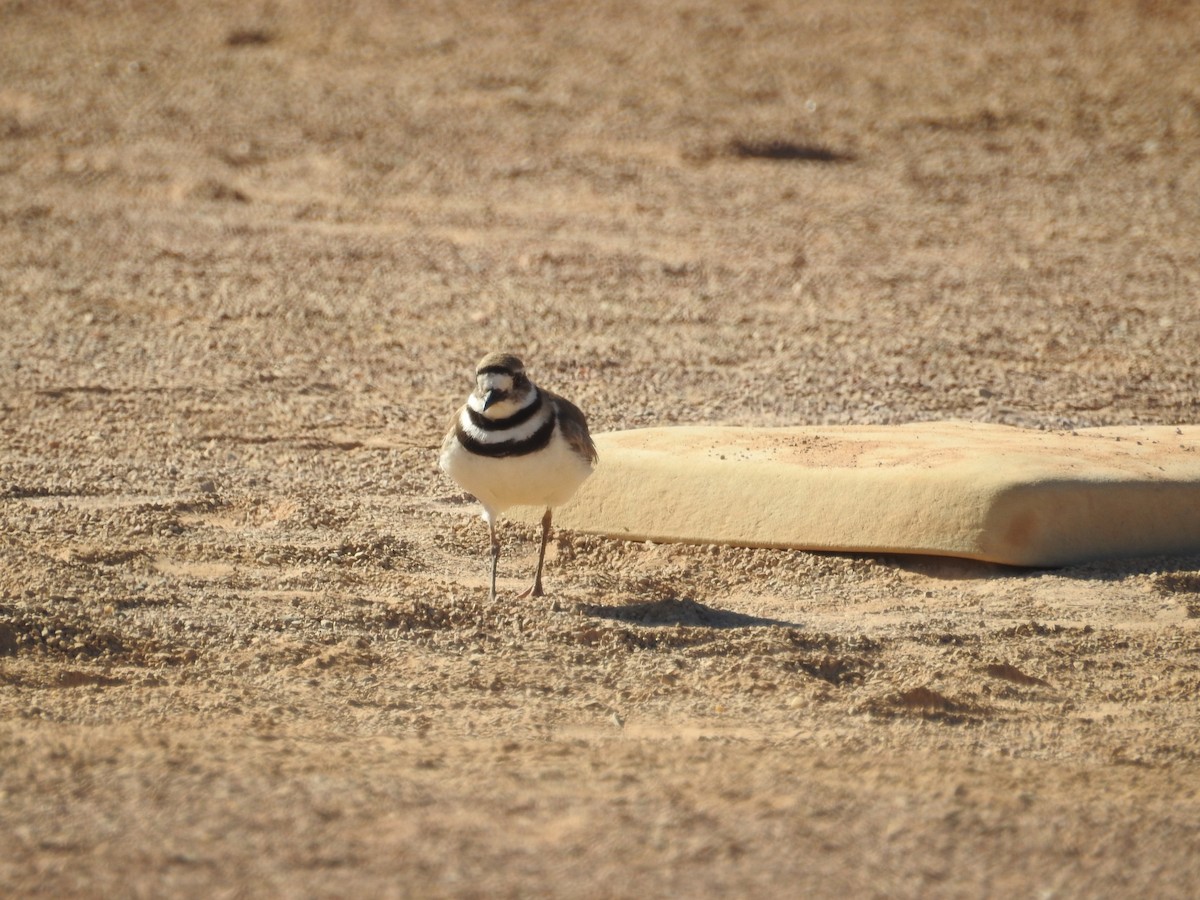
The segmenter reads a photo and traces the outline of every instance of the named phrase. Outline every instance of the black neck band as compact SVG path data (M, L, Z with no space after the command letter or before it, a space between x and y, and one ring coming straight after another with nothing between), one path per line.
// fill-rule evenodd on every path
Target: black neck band
M535 452L545 448L551 440L556 424L556 416L552 413L543 425L531 436L522 440L510 440L491 443L478 440L466 433L460 423L456 425L456 437L460 444L470 452L481 456L494 457L520 456Z
M470 421L476 427L484 431L493 431L509 429L520 425L530 420L540 411L544 403L544 399L538 390L533 402L522 408L507 418L501 419L492 419L475 410L468 405L467 410Z

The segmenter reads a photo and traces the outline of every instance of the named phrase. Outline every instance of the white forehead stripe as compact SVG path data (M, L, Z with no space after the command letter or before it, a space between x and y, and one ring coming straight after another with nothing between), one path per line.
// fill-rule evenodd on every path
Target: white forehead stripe
M503 391L511 390L513 385L513 380L512 376L504 373L490 372L482 375L478 376L481 386L488 390L496 389Z

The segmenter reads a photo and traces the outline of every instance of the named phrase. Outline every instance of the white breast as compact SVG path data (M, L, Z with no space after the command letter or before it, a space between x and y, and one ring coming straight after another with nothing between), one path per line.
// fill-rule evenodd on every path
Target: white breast
M489 513L496 515L513 506L527 505L550 508L562 505L570 498L591 472L591 463L577 454L563 438L556 427L550 442L543 450L522 456L502 457L479 456L468 451L451 434L444 445L439 465L461 488L476 497Z

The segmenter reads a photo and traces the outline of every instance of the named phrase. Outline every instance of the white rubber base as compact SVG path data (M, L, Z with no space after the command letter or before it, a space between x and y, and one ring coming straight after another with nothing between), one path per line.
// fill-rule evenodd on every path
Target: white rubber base
M1054 433L963 422L938 422L893 426L770 428L680 427L612 432L595 436L601 463L569 504L555 511L555 526L627 539L860 552L890 552L953 556L1024 566L1059 566L1112 557L1200 552L1200 426L1122 427ZM513 509L516 519L539 521L541 510Z

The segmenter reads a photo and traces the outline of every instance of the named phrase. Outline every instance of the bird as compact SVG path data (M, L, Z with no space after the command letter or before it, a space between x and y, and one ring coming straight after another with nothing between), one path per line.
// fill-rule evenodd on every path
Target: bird
M480 359L475 371L475 387L450 424L441 447L439 469L481 504L491 543L491 602L496 600L496 582L500 548L497 527L499 516L513 506L537 506L545 509L541 524L541 541L533 584L518 597L543 596L542 571L554 508L568 501L593 470L599 458L584 413L567 399L532 382L521 359L509 352L492 352Z

